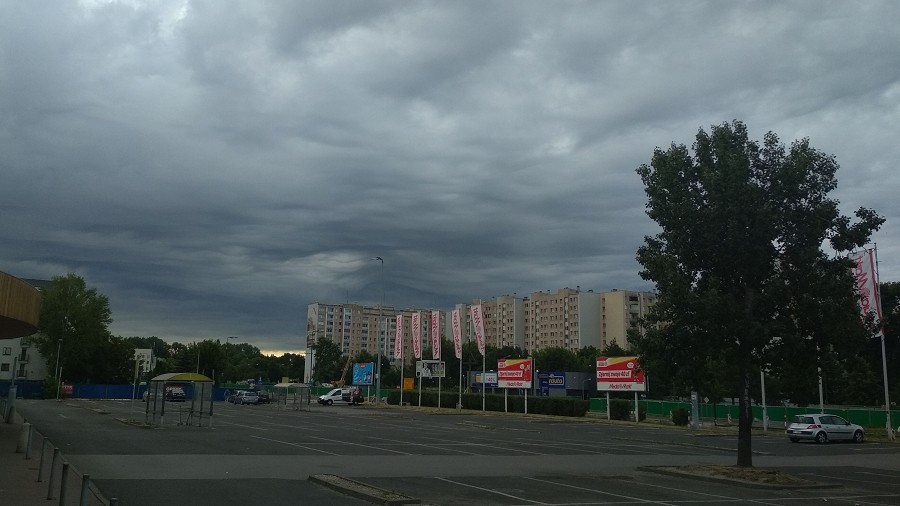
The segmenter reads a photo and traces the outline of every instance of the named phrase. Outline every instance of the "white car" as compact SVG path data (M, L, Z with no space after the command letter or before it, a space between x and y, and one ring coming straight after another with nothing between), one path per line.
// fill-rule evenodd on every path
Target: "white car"
M319 397L317 402L323 405L332 405L335 401L339 401L343 402L343 397L342 397L344 393L349 393L350 389L348 388L335 388L327 393L320 396Z
M836 415L815 413L811 414L796 415L793 422L786 428L786 433L791 442L798 442L802 440L810 440L820 443L825 443L831 440L844 440L859 443L865 442L864 428L852 423Z

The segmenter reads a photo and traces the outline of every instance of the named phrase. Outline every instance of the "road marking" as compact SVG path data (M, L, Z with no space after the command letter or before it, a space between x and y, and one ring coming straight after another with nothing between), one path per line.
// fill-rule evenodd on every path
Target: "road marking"
M435 477L435 479L454 484L455 485L471 488L493 494L499 495L513 499L524 501L529 503L550 506L550 503L546 503L525 498L509 494L486 488L468 484L440 477Z
M524 477L524 479L564 487L591 492L597 493L614 497L636 501L641 503L656 504L670 506L676 506L672 503L656 501L612 493L590 488L566 484L538 478L528 477Z
M289 445L306 449L323 453L334 456L338 456L341 454L334 453L303 445L295 443L268 438L252 435L250 437L264 440L281 444Z
M406 441L392 439L380 437L370 436L370 438L375 439L382 440L405 445L420 446L428 448L448 451L452 451L464 454L471 455L477 455L476 453L459 450L454 449L439 445L431 445L420 443L414 443Z
M379 450L386 451L403 455L415 455L410 453L374 446L340 440L337 441L333 438L326 438L315 436L308 436L314 439L318 439L329 442L334 444L347 445L359 446L361 447Z

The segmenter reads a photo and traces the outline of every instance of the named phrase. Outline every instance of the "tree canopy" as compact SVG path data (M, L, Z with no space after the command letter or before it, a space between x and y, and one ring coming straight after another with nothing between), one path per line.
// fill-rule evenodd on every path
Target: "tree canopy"
M788 150L773 132L766 134L761 145L749 139L745 124L736 121L698 130L692 153L686 146L672 144L668 150L656 149L650 164L637 168L647 195L646 213L661 229L656 236L647 236L637 253L643 279L654 282L660 297L648 316L648 333L632 337L632 347L638 352L646 369L671 377L674 383L687 388L711 387L710 367L728 370L740 401L738 465L752 467L750 377L762 368L792 373L798 379L816 378L816 367L839 362L869 335L859 318L847 252L864 245L884 221L872 210L861 208L855 212L856 222L840 214L837 201L828 196L837 186L835 158L811 147L807 139L793 142ZM833 254L824 253L822 244L830 244Z

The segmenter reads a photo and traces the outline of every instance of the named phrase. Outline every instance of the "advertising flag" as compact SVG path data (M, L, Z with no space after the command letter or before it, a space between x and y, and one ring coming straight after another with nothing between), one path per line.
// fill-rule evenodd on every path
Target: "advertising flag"
M421 357L422 340L421 325L421 312L414 312L411 316L411 334L413 352L416 359L420 359Z
M395 359L399 360L403 358L403 315L399 313L396 317L396 328L394 346L395 344Z
M481 303L476 305L471 306L471 315L476 338L478 350L484 357L485 351L485 343L484 326L482 308Z
M862 251L850 253L849 257L853 262L853 273L857 288L860 298L859 303L861 312L864 319L874 313L879 330L877 336L881 336L880 324L882 316L875 269L875 264L872 249L866 249Z
M441 311L431 311L431 336L432 358L435 360L441 360L441 348L440 325L440 319Z
M460 312L459 308L452 311L452 326L455 357L458 359L462 359L461 327Z

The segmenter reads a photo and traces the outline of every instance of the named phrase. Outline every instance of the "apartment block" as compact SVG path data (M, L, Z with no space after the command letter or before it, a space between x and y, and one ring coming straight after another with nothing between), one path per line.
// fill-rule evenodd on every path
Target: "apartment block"
M621 291L615 290L601 294L601 300L603 319L600 349L614 342L624 349L630 349L627 340L627 333L629 329L635 329L643 334L644 330L640 325L640 319L645 316L648 310L657 300L657 295L651 292Z
M305 380L309 381L314 364L314 353L315 341L321 337L327 338L338 345L343 355L356 356L365 351L376 356L380 345L382 355L388 357L395 362L395 340L398 318L402 316L402 355L406 364L414 363L412 321L412 316L415 312L421 315L421 328L420 333L422 358L431 360L432 311L428 309L405 309L401 310L388 306L383 307L352 304L325 304L316 302L308 305L307 311L306 376ZM437 328L438 333L446 340L445 328L449 319L445 312L441 312Z
M602 319L601 310L601 298L599 293L577 289L564 288L553 292L536 292L531 294L523 301L524 313L525 348L530 351L534 351L550 347L559 347L575 351L587 346L594 346L600 348L600 332Z

